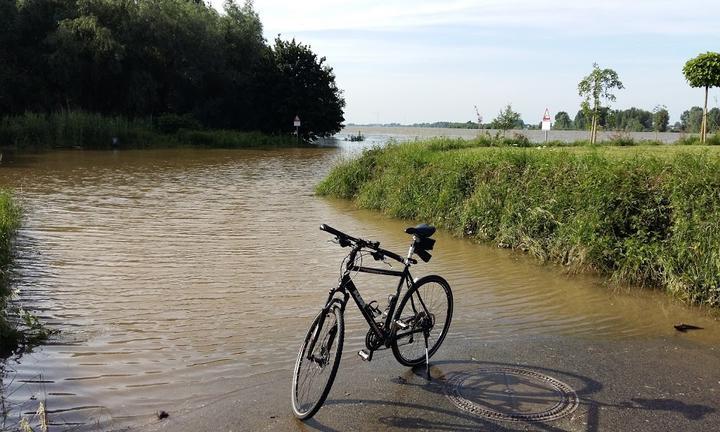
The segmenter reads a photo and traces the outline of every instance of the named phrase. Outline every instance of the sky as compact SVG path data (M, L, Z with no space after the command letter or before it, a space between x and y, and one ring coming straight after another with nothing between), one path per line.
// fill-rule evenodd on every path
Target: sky
M715 0L606 0L602 1L468 0L308 0L304 1L254 0L254 7L263 23L265 38L271 42L279 33L282 39L295 39L308 45L334 69L337 86L344 91L346 123L413 123L443 121L476 121L475 105L486 123L490 122L508 103L527 122L540 122L547 107L553 117L559 111L566 111L574 118L582 100L577 91L577 83L592 70L593 62L616 71L626 88L615 92L617 99L610 107L620 109L636 107L648 110L665 104L674 123L688 107L703 105L704 89L689 88L681 70L687 60L707 51L720 52L720 2ZM712 89L708 102L709 107L720 106L720 89ZM212 4L221 11L223 0L211 0Z

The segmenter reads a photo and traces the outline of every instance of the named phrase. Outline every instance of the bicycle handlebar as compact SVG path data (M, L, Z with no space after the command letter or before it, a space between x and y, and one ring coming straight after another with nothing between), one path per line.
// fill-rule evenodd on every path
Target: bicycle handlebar
M379 247L380 242L375 242L353 237L344 233L325 224L320 225L320 229L336 236L340 242L341 246L345 247L344 242L350 242L355 244L359 248L365 248L374 250L383 256L391 258L399 262L404 263L405 259L399 255ZM382 260L382 257L378 258Z

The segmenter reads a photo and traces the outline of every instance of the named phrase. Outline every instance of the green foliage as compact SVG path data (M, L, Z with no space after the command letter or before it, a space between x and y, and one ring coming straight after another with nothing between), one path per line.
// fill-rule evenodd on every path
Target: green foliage
M576 130L584 130L588 128L588 120L586 116L586 114L581 108L576 114L573 121L573 125Z
M60 148L108 149L113 148L113 138L117 138L119 148L139 148L189 146L223 148L235 148L269 146L296 146L296 140L288 135L273 135L257 132L245 132L215 129L206 131L197 129L198 122L188 115L179 116L172 114L162 115L155 119L156 126L151 121L140 119L131 120L117 116L103 116L99 114L72 111L44 115L29 113L19 116L6 117L0 120L0 146L9 146L22 151L36 151Z
M273 49L274 68L267 73L276 76L277 86L270 101L274 115L267 120L274 125L272 129L289 133L294 131L293 118L298 114L302 124L300 131L304 138L313 139L319 136L329 136L339 131L344 120L342 108L346 105L340 91L336 86L333 69L325 64L325 57L318 58L307 46L293 40L284 41L277 37Z
M720 131L720 108L715 107L709 110L707 115L708 121L708 132L716 131Z
M652 125L653 123L653 130L660 132L665 132L667 129L669 121L669 112L665 106L656 106L653 112Z
M597 63L593 63L593 69L590 74L582 79L578 85L578 91L579 95L585 98L585 102L589 107L591 112L595 113L600 109L602 100L610 102L616 101L616 97L611 91L614 89L623 89L624 87L617 74L613 69L600 69Z
M464 122L460 122L438 121L440 122L426 123L415 123L408 126L413 127L438 128L465 129L479 129L477 122L470 121Z
M678 140L675 145L703 145L700 137L696 135L692 135L690 136L684 137ZM708 136L704 145L716 146L720 145L720 132L717 132L713 135Z
M695 133L699 133L701 128L703 116L703 108L697 106L693 106L688 110L684 111L681 115L681 128L684 132ZM720 131L720 109L716 107L708 110L708 132Z
M508 104L498 115L491 123L492 128L501 130L504 132L511 129L516 128L523 128L523 123L521 119L520 114L512 110L511 104Z
M20 209L7 191L0 190L0 355L5 354L12 350L18 343L20 335L16 328L8 321L7 300L10 294L8 286L8 272L12 259L12 240L20 222Z
M708 129L707 109L708 89L711 87L716 87L720 86L720 53L708 52L688 61L683 68L683 72L687 80L691 87L705 87L705 98L703 114L703 120L700 127L701 141L705 142Z
M626 110L613 110L607 111L605 116L601 118L599 124L609 130L635 132L649 131L653 130L653 113L649 111L632 107Z
M198 130L202 128L199 122L190 114L180 115L169 113L163 114L157 117L155 126L157 130L163 133L169 134L178 132L181 129Z
M563 111L559 111L555 116L555 121L552 127L557 130L567 130L572 129L572 121L569 116L567 112Z
M608 147L571 150L557 149L471 148L456 141L444 139L390 146L381 150L375 149L335 167L317 189L318 194L354 199L359 206L379 210L392 216L432 222L457 234L524 251L542 261L556 262L573 271L589 270L607 274L618 283L661 287L691 303L720 306L720 230L715 229L720 216L720 158L717 152L690 152L674 146L660 146L640 151Z
M0 91L0 116L21 114L25 112L90 111L109 116L136 118L154 117L161 113L191 116L207 127L224 129L257 130L269 133L286 133L292 130L292 119L298 112L306 117L308 129L301 129L307 139L335 133L341 125L344 104L331 69L306 46L293 42L276 41L274 46L268 46L263 37L262 24L250 1L241 6L231 0L225 2L226 13L221 15L205 2L181 0L63 0L41 1L0 1Z
M681 120L682 130L686 132L695 133L701 132L700 131L703 115L703 108L697 106L693 106L688 110L684 111L681 115Z
M600 69L597 63L593 63L593 69L590 74L582 79L578 85L578 94L584 98L582 105L582 109L585 114L585 117L591 119L590 128L591 132L591 136L590 140L593 145L596 141L597 131L599 124L599 116L602 101L611 102L615 101L616 97L611 91L614 89L623 89L624 87L617 74L613 69Z
M687 61L683 68L683 74L691 87L720 87L720 53L712 52L707 52Z

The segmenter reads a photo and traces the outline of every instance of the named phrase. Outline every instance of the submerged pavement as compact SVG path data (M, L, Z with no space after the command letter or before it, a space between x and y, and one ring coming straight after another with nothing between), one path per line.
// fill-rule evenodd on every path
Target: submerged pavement
M197 408L168 407L169 417L160 421L157 417L146 418L129 427L116 429L134 431L388 431L422 430L440 431L720 431L720 348L686 341L687 335L679 333L674 337L650 339L601 340L567 337L527 338L476 346L464 345L455 340L447 340L431 361L432 382L426 381L424 367L413 371L396 363L389 350L378 352L371 363L362 362L355 353L345 350L335 382L326 402L314 418L304 422L295 419L290 408L291 370L276 375L252 377L235 391ZM563 417L547 421L504 421L482 417L458 408L447 395L448 382L457 382L459 374L470 375L508 367L517 367L551 377L572 387L577 395L577 408ZM490 409L523 411L542 404L548 393L540 385L534 393L532 383L523 387L521 395L513 394L512 382L503 392L503 385L480 384L472 390L473 401Z

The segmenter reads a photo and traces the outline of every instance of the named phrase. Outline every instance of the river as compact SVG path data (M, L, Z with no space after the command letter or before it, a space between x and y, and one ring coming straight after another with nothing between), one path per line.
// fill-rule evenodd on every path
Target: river
M40 401L45 402L54 430L83 425L111 430L159 411L185 411L220 400L249 378L291 369L300 340L327 291L336 281L344 252L317 228L322 222L354 235L381 241L382 247L402 253L410 240L402 229L419 221L399 221L354 208L351 203L314 197L313 187L337 160L356 151L353 143L340 142L320 148L253 150L62 151L17 157L0 165L0 185L14 189L26 212L17 240L18 257L14 285L22 304L58 333L48 343L6 361L3 383L8 412L5 427L14 427L24 413L34 413ZM451 282L457 306L447 344L459 342L491 345L543 335L562 335L601 340L638 340L660 336L675 337L674 323L687 322L706 328L681 336L698 344L718 345L720 324L702 311L680 305L660 293L608 289L598 277L564 275L557 267L540 265L519 253L482 246L439 232L433 260L415 267L414 276L438 272ZM377 299L382 305L394 282L366 274L356 279L366 300ZM349 308L346 357L363 346L364 334L358 312Z

